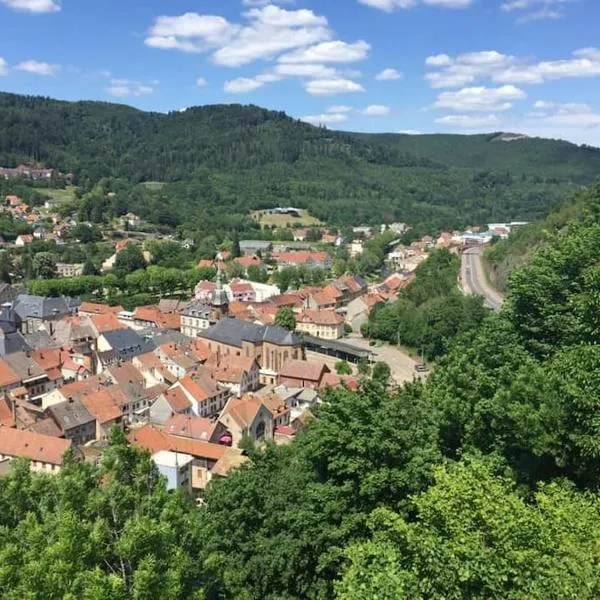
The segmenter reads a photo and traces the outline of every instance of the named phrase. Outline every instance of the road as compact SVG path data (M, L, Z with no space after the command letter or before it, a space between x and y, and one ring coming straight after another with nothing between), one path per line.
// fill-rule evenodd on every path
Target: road
M383 344L379 346L370 346L368 340L357 335L353 335L348 338L347 343L365 348L372 352L376 362L385 362L390 366L392 379L399 384L412 381L418 375L415 370L417 362L413 359L405 352L397 347L389 344Z
M461 279L463 291L468 294L484 296L485 305L498 313L504 300L501 294L492 288L487 281L481 257L482 252L481 248L472 248L465 251L462 256L461 275Z

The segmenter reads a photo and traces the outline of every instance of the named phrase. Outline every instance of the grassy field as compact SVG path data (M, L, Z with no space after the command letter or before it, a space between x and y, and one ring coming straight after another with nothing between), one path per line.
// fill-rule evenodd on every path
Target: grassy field
M269 214L265 211L255 211L252 215L253 218L259 220L261 226L268 226L285 227L288 225L299 224L303 226L316 226L324 224L317 219L309 215L308 211L304 210L299 211L301 215L299 218L286 215L274 214Z
M63 202L73 201L75 197L75 186L68 186L64 189L44 188L39 188L35 190L39 193L50 198L57 199Z

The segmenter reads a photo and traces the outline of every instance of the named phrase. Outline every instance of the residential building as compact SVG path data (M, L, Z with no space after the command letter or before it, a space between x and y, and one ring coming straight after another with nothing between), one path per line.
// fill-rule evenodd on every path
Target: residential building
M77 298L61 297L44 297L25 294L21 294L15 300L13 306L16 322L22 333L32 333L39 330L43 324L52 336L53 331L52 324L57 321L65 317L77 314L81 300Z
M338 339L344 336L344 318L338 313L333 310L303 310L296 318L296 330L301 333L306 333L313 336L328 339Z
M32 243L33 243L34 239L33 235L27 234L18 235L15 241L15 246L18 247L23 247Z
M212 306L205 301L199 300L189 305L181 314L181 332L190 337L197 337L200 332L210 327L211 323Z
M81 401L77 399L73 399L61 403L55 404L47 408L47 414L53 419L60 429L63 437L73 442L73 444L79 446L96 439L96 421Z
M17 388L21 385L21 376L9 366L4 360L0 359L0 394L5 394L10 391Z
M175 416L184 415L193 415L192 409L193 405L191 401L187 396L181 386L166 390L156 398L149 408L149 418L152 423L162 424L166 423Z
M230 444L231 440L226 433L225 429L219 422L193 415L181 414L174 415L165 422L163 431L171 435L195 440L211 442L212 443Z
M231 394L228 388L221 386L211 378L210 372L201 367L196 371L187 375L175 383L170 390L181 389L187 398L192 404L192 413L198 416L205 417L216 416L222 410Z
M239 397L249 392L256 391L260 385L260 368L256 358L240 356L233 360L221 360L207 361L206 366L210 372L212 378L220 385Z
M289 387L309 388L318 389L325 374L330 372L330 369L323 363L313 361L291 360L284 364L279 374L279 384Z
M179 330L181 325L181 319L179 314L161 312L157 305L151 305L149 306L137 306L134 312L134 321L132 325L134 328L143 329L150 327L162 329L166 329Z
M96 425L95 440L106 440L109 432L113 427L123 428L123 417L121 409L116 400L110 388L101 389L91 393L82 395L81 402L95 420Z
M64 454L71 448L71 440L58 438L22 430L0 427L0 460L19 458L30 459L30 469L35 472L57 473L62 466Z
M191 455L175 452L165 450L161 450L150 457L157 467L159 472L167 479L167 490L178 490L188 494L192 493L192 464L194 459Z
M57 272L58 276L63 277L80 277L83 273L84 263L76 263L72 264L64 263L56 263Z
M368 320L371 310L376 306L386 304L386 299L381 293L369 293L350 302L346 308L345 318L345 322L352 327L353 332L360 333L362 327Z
M316 252L305 250L274 253L273 258L277 263L279 269L290 267L304 266L309 269L322 269L327 270L331 269L332 264L332 260L327 252Z
M41 403L41 398L49 391L55 387L50 380L47 373L32 359L29 353L21 352L5 355L2 360L19 376L22 386L26 393L26 398L35 404Z
M135 357L153 351L155 347L154 343L143 338L134 331L126 328L104 332L98 338L97 343L100 371L108 366L116 364L123 361L130 361Z

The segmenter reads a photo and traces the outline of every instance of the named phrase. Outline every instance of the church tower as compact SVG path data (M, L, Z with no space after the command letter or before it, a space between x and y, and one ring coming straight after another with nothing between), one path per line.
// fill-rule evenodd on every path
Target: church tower
M222 283L222 272L219 265L217 272L216 288L211 297L211 321L216 322L228 316L229 312L229 303L227 294L223 288Z

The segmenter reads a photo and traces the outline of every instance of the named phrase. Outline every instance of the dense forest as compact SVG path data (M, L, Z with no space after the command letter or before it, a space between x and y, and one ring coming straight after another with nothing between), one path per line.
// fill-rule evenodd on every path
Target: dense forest
M589 184L600 170L600 150L552 140L524 139L507 142L497 135L454 136L450 135L370 135L329 131L256 106L227 105L196 107L168 114L146 113L123 105L89 102L70 103L43 98L0 93L0 165L13 166L21 162L37 162L74 175L76 182L86 194L102 179L104 188L118 193L108 204L96 195L88 202L87 211L98 216L131 210L153 223L196 230L209 220L217 229L250 228L249 211L283 204L307 208L313 216L333 225L402 221L433 230L508 219L530 220L543 217L571 188ZM153 181L164 185L143 185Z
M491 313L448 347L426 384L416 383L390 390L381 378L364 378L359 392L342 389L330 392L306 430L289 446L247 447L251 462L209 488L203 508L167 492L144 454L126 447L123 438L113 433L110 449L99 466L70 461L58 477L33 475L21 466L0 482L0 596L8 598L171 599L301 600L423 599L442 600L507 599L592 600L600 596L600 350L600 219L600 182L578 201L582 212L532 255L528 263L512 273L505 305L499 314Z

